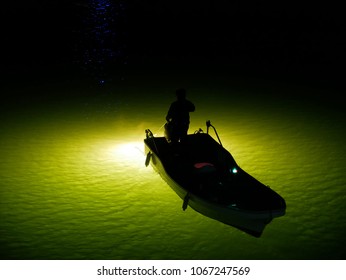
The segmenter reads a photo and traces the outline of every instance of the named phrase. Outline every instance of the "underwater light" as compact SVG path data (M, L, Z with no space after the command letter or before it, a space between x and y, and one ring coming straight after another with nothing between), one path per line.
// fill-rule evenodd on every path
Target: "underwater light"
M141 156L143 156L144 152L143 149L140 148L140 144L142 143L133 142L129 142L131 143L122 144L118 145L115 150L114 152L119 156L121 156L127 158L133 158L133 157L137 158Z
M108 157L110 161L114 161L126 163L128 165L135 165L139 164L144 166L144 151L142 147L141 149L141 143L139 142L127 142L129 143L118 144L108 149Z
M139 152L139 151L137 148L137 147L136 143L128 143L126 144L119 144L121 145L117 146L116 151L119 153L117 154L125 157L133 157L133 156L137 157Z

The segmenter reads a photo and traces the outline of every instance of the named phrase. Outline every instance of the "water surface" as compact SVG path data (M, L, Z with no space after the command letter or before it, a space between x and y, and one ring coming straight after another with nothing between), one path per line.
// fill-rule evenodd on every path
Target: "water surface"
M283 85L259 84L200 83L188 86L188 96L196 105L196 112L191 115L190 133L200 128L205 129L205 121L209 118L217 129L224 146L229 150L242 168L285 198L288 212L267 226L261 238L255 238L234 228L203 216L189 208L183 213L181 200L151 167L144 167L143 145L144 131L147 127L159 135L163 134L162 125L175 88L170 84L157 86L147 83L103 89L83 87L64 89L45 88L48 97L30 98L25 101L6 104L1 116L0 209L0 254L2 259L340 259L344 258L346 220L345 191L345 113L341 98L333 91Z

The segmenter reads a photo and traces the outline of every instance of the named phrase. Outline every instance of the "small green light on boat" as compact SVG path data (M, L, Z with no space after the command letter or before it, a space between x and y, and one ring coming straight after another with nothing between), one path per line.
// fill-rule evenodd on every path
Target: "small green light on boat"
M232 168L231 171L234 175L235 174L239 171L235 168Z

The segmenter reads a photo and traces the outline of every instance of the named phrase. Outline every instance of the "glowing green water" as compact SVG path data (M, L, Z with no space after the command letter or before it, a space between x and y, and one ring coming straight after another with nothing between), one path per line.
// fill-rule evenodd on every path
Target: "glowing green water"
M3 112L1 125L0 180L0 253L2 259L327 259L344 258L346 220L345 191L346 180L345 115L340 99L328 92L320 93L305 89L298 92L289 89L257 91L223 87L191 87L189 96L198 109L192 116L190 132L205 127L205 119L211 119L218 131L224 146L231 151L240 166L284 197L287 203L287 214L268 225L261 238L257 239L231 227L205 217L191 210L181 211L182 202L152 168L144 166L143 145L144 129L148 128L160 134L166 111L172 99L171 90L137 87L120 91L110 90L108 95L55 102L33 103Z

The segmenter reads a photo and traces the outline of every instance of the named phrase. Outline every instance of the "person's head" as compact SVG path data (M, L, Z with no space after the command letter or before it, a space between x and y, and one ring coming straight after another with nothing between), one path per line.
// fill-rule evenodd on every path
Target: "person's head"
M186 90L182 88L178 89L176 91L176 96L178 100L182 100L185 99L186 95Z

